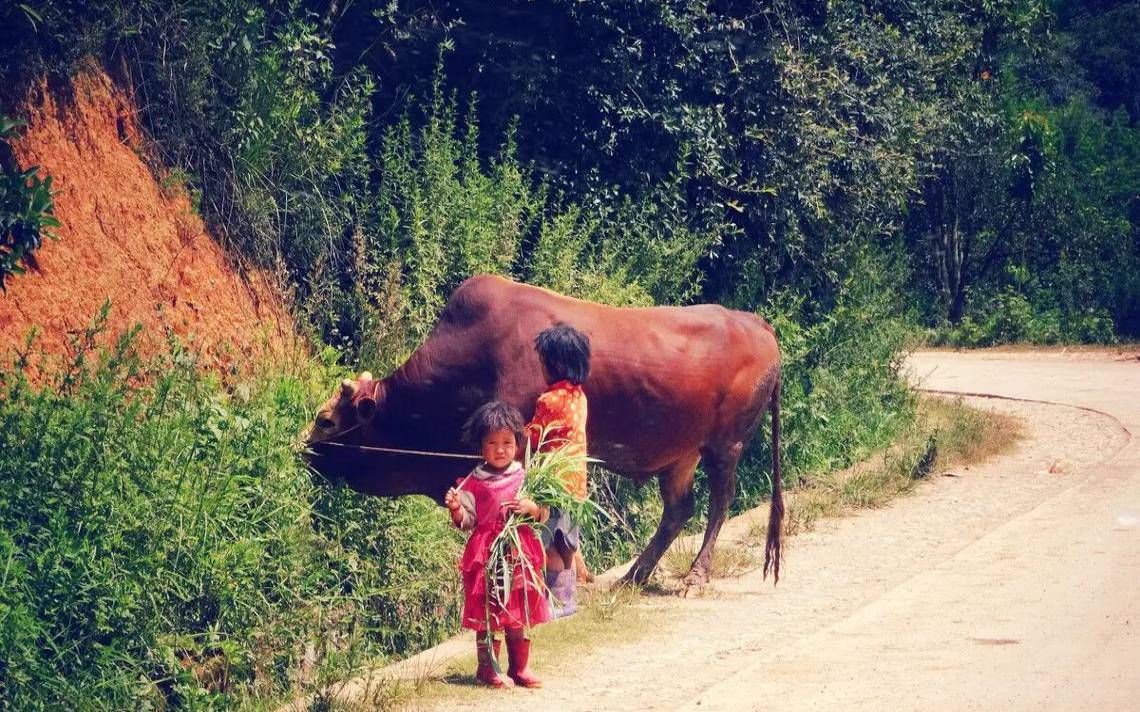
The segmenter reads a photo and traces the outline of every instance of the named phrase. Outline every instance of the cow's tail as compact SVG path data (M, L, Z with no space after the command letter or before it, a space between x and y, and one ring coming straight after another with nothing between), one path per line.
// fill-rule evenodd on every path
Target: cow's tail
M771 570L774 576L774 583L778 582L782 551L782 534L784 511L784 505L782 493L782 478L780 464L780 416L781 380L778 372L769 405L771 415L772 493L763 570L764 579Z

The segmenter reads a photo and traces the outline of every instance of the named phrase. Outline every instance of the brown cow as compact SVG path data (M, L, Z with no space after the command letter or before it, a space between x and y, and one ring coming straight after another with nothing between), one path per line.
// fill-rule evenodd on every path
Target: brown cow
M617 308L574 299L495 276L476 276L457 288L425 343L387 379L374 380L366 373L355 381L345 379L339 392L320 409L309 437L312 467L326 476L344 479L358 491L385 496L424 494L441 502L445 489L472 466L471 461L355 449L364 446L461 453L460 426L475 408L492 398L508 401L529 417L544 383L533 340L540 331L560 321L584 331L591 339L592 365L585 387L589 403L588 437L591 456L602 460L607 468L640 483L657 476L665 511L657 531L625 577L627 581L643 584L694 511L693 483L696 464L703 460L709 479L709 520L702 546L685 581L687 587L707 582L712 550L735 493L737 462L768 410L772 415L773 492L763 573L779 574L783 509L779 455L780 356L773 329L760 317L711 305L683 307Z

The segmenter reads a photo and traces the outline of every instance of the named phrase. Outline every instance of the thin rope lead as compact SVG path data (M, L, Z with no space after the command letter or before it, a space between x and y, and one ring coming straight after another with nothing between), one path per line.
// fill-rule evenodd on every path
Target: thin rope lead
M364 451L436 457L481 461L483 458L477 455L473 455L441 452L425 451L369 446L355 445L330 441L321 441L316 443L312 443L309 447L317 447L322 445L326 445L356 449Z

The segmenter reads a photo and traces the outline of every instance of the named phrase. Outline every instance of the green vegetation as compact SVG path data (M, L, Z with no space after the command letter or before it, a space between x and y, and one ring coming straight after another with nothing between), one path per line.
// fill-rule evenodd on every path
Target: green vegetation
M294 454L298 437L338 372L317 362L289 374L270 373L223 388L217 377L201 374L192 356L175 345L162 360L143 364L131 352L132 334L124 335L110 352L96 353L89 347L97 326L76 341L74 357L62 364L28 356L0 371L0 700L10 709L227 708L289 692L302 692L380 658L431 645L450 632L460 598L452 569L458 543L440 508L423 499L372 500L314 482ZM34 386L22 374L30 364L47 379Z
M44 237L55 238L52 228L59 227L60 223L54 216L54 205L51 177L41 178L37 167L19 170L11 159L8 141L14 137L21 123L0 115L0 291L4 288L9 277L24 273L22 265L40 246Z
M336 284L327 284L307 303L322 334L336 343L359 353L360 362L376 368L397 366L431 329L450 292L469 276L483 272L501 273L564 292L609 303L647 305L657 300L678 300L691 292L703 246L711 239L680 228L671 231L649 229L654 216L670 211L662 196L618 205L606 219L551 193L548 184L536 183L531 170L520 165L512 131L486 167L479 159L479 130L474 99L461 119L458 99L444 96L438 68L432 93L422 109L423 125L416 131L407 116L388 128L381 139L377 192L370 213L375 216L376 229L357 233L344 259L351 259L351 291L344 294Z
M572 293L622 303L713 301L769 312L784 294L800 298L803 327L823 318L867 249L891 255L908 274L902 295L936 340L948 343L1104 341L1140 333L1137 89L1131 64L1140 15L1134 0L1002 0L971 9L947 0L911 4L787 0L756 6L682 2L640 4L609 0L514 3L493 9L447 2L247 2L127 0L100 4L44 0L0 9L0 83L9 99L42 72L67 74L94 54L145 98L142 116L164 164L184 170L219 238L258 264L282 268L314 334L381 369L415 346L450 288L476 270L502 271Z
M297 438L343 366L391 369L421 342L452 289L473 272L494 271L582 297L628 306L713 301L762 314L776 326L784 353L783 400L786 477L842 493L844 505L877 501L865 478L820 479L896 442L927 444L914 428L927 417L896 372L903 351L925 335L941 344L1104 342L1140 335L1140 101L1134 68L1140 5L1112 0L998 0L982 4L778 0L768 3L577 1L481 3L162 0L31 0L0 7L0 105L7 116L42 73L66 96L64 78L94 57L134 91L158 161L185 180L218 240L244 261L280 273L322 361L233 383L197 372L192 354L176 345L157 363L138 362L126 334L113 351L97 356L84 333L66 363L22 354L0 376L0 708L231 708L308 690L376 658L419 650L452 630L459 598L452 562L457 543L441 510L423 500L371 501L311 481L293 453ZM597 568L634 554L661 515L656 493L599 471L591 497L613 514L589 524L587 553ZM0 274L8 281L53 226L50 179L7 165L0 189ZM767 428L742 462L737 509L752 506L770 492Z
M1034 37L995 53L985 71L987 89L969 94L951 141L938 141L938 165L923 184L922 210L911 210L906 236L909 247L917 257L913 293L926 296L921 309L936 342L970 346L1021 341L1039 343L1112 342L1118 334L1132 338L1140 334L1140 139L1140 103L1132 60L1140 30L1140 5L1134 2L1094 2L1062 0L1047 5Z

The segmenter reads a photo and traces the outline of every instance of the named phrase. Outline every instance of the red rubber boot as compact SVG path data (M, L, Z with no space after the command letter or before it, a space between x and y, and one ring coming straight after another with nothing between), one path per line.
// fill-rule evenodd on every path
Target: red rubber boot
M543 683L528 670L530 642L525 636L522 628L506 630L506 640L509 662L508 674L517 686L527 688L539 688Z
M497 659L500 648L500 639L494 639L493 648L487 644L486 638L482 635L477 636L477 655L478 665L476 673L476 680L480 683L495 688L503 688L506 683L495 670L492 655Z

